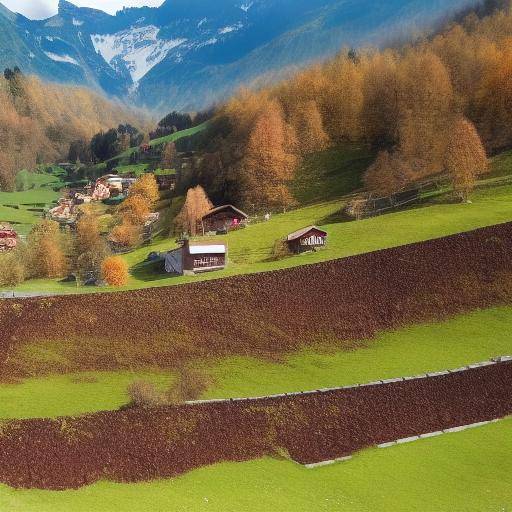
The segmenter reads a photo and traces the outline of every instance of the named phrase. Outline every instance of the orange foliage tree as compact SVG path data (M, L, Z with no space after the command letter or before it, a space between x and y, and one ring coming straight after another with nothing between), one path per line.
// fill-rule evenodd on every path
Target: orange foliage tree
M118 287L127 285L129 276L128 265L122 257L118 256L111 256L103 261L101 268L103 278L109 285Z
M240 166L240 175L243 201L245 205L257 210L271 208L276 209L285 208L294 202L287 185L292 180L297 162L297 158L289 149L292 128L284 122L282 109L276 100L268 103L265 109L260 113L250 134L244 156Z
M446 169L451 176L454 189L461 199L467 201L470 193L473 189L477 176L488 171L488 162L485 150L478 134L473 124L465 118L459 118L454 124L448 144L446 152L445 161Z
M383 196L388 196L407 187L411 181L413 176L408 166L398 154L391 154L387 151L383 151L378 154L376 161L369 167L364 176L364 182L367 189Z
M175 229L182 233L187 233L191 236L197 235L199 222L200 220L213 206L202 186L197 186L188 190L185 202L183 207L175 220Z

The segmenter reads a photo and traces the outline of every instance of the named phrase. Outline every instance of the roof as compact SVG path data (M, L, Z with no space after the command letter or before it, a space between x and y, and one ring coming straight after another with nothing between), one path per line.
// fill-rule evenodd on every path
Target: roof
M248 215L242 211L232 205L228 204L228 205L219 206L212 209L201 218L204 219L216 214L224 210L231 209L236 213L247 219Z
M300 238L311 231L315 230L319 232L322 236L327 236L326 232L313 225L298 230L292 233L287 236L287 241L291 241L296 240Z
M225 254L227 250L225 244L200 244L196 245L189 245L189 252L191 255L204 254Z

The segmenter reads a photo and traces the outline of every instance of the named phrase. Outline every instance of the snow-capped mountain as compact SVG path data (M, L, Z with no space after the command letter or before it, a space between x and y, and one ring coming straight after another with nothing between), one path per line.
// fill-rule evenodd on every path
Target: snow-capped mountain
M64 0L60 0L58 14L46 20L34 21L13 13L0 4L0 66L18 66L26 72L34 72L47 79L96 87L111 95L131 98L136 104L165 111L172 108L197 109L224 98L244 83L248 83L260 76L275 77L287 69L303 65L314 59L328 57L342 47L381 43L386 39L426 26L442 16L466 6L477 0L320 0L166 0L160 8L127 8L112 16L98 10L77 7Z

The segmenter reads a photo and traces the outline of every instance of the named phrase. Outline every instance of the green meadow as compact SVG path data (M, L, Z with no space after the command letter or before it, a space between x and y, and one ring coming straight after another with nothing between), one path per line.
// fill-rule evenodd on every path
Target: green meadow
M264 512L509 512L512 508L512 420L508 419L487 426L383 449L371 449L358 454L350 461L314 469L307 469L290 461L267 458L241 463L224 463L198 469L174 479L130 484L103 482L79 489L63 491L17 490L0 485L0 510L15 512Z

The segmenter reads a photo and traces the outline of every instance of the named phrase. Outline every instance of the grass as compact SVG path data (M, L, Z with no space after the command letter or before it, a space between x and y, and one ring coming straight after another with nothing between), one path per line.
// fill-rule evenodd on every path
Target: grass
M267 458L243 463L225 463L199 469L174 479L132 484L102 482L81 489L56 492L35 490L16 490L0 485L0 510L16 512L116 512L139 512L143 510L154 512L178 511L183 512L260 512L265 511L296 512L509 512L512 508L512 457L512 420L508 419L498 423L471 430L384 449L371 449L361 453L350 461L312 470L307 469L288 461Z
M188 137L196 134L202 131L208 127L210 121L206 121L206 122L188 129L179 131L169 135L152 140L149 144L152 148L153 147L159 146L168 142L175 142L182 138ZM112 160L119 159L124 159L132 154L138 150L138 147L133 147L128 149L122 153L113 158Z
M246 357L235 357L196 362L194 366L202 368L213 377L214 385L201 398L220 398L253 396L348 385L401 376L406 376L458 367L500 355L512 355L512 343L509 334L512 330L512 305L466 314L443 322L409 327L384 333L357 350L345 351L334 348L302 351L289 356L278 363ZM19 384L0 385L0 418L53 417L117 408L127 401L125 389L132 380L143 378L157 384L167 385L172 377L169 373L141 367L136 373L124 372L99 372L53 376L28 379ZM66 364L66 348L54 343L25 345L24 351L39 360L57 358L59 362ZM12 352L11 359L16 360L17 354Z
M352 144L348 143L342 146L308 156L297 171L291 190L295 198L302 204L306 204L333 199L350 193L363 187L362 178L364 172L371 163L374 157L367 147L361 144Z
M127 388L130 383L137 380L144 380L152 383L158 388L163 390L169 387L172 377L169 373L148 370L136 372L92 372L50 376L43 378L32 378L18 384L4 384L0 386L0 419L70 416L102 410L114 410L128 402Z
M124 256L131 269L131 277L126 290L159 286L167 286L244 274L260 272L311 264L445 236L512 220L512 185L481 189L474 192L472 204L427 203L410 209L360 221L344 222L339 212L344 203L340 200L301 208L284 214L274 215L270 221L252 225L244 230L232 232L222 237L229 245L229 264L226 270L191 277L185 276L175 277L154 271L152 266L143 263L151 251L165 251L175 247L174 238L161 238ZM310 224L317 224L328 232L328 245L324 250L287 258L277 261L268 261L275 241L293 231ZM18 291L68 293L84 293L113 290L108 288L77 289L72 285L50 280L27 281L19 287Z

